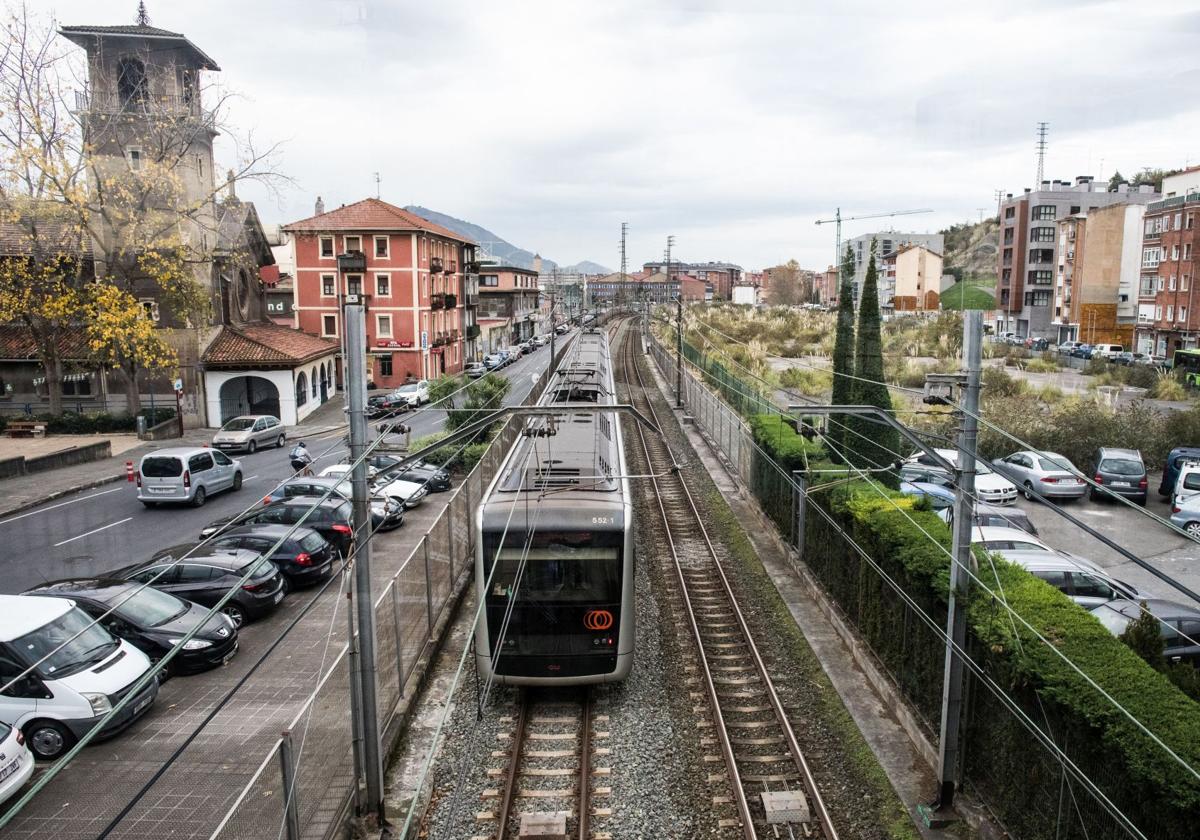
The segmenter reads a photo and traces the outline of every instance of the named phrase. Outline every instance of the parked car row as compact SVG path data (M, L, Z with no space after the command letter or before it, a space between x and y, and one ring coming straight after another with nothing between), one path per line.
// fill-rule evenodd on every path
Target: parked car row
M972 545L982 551L998 554L1056 588L1096 616L1105 627L1118 636L1139 614L1143 607L1158 620L1168 662L1187 662L1200 667L1200 610L1185 604L1150 597L1129 583L1114 577L1093 561L1051 546L1042 539L1024 511L977 501L972 532ZM1085 493L1095 498L1105 494L1091 486L1067 458L1052 452L1020 451L992 462L996 470L1022 489L1027 498L1034 498L1034 491L1051 499L1081 498ZM1200 448L1178 448L1170 454L1159 491L1162 496L1174 492L1172 522L1200 538ZM1147 481L1145 465L1138 450L1101 447L1090 462L1092 480L1106 490L1146 503ZM912 459L901 467L902 493L924 497L943 520L952 524L954 496L951 477L925 457Z
M368 397L366 410L369 418L389 417L413 409L417 408L430 402L429 380L419 380L408 383L385 394Z
M1012 332L1005 332L995 336L992 340L997 343L1026 348L1032 351L1054 351L1061 355L1084 359L1103 359L1122 366L1143 365L1158 368L1170 367L1168 359L1160 355L1125 350L1122 345L1099 343L1094 344L1073 340L1055 344L1048 339L1022 336Z

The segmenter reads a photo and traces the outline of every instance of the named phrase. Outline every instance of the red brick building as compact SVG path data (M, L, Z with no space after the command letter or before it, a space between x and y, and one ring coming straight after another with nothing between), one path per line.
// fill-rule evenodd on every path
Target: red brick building
M1175 350L1200 347L1200 297L1196 288L1200 265L1200 166L1163 179L1163 199L1147 205L1144 216L1136 334L1137 350L1170 356Z
M367 344L370 357L369 375L380 388L463 370L464 354L463 290L467 267L475 261L475 242L407 211L377 199L371 198L283 226L294 237L297 322L302 331L341 342L343 335L340 306L346 294L363 294L367 304ZM339 275L337 256L355 252L362 253L366 265L364 271Z

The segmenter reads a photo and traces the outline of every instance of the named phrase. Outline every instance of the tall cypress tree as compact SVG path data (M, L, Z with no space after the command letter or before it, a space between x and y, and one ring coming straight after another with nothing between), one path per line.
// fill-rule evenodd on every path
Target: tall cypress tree
M855 349L854 403L877 406L889 411L892 407L889 393L885 384L882 354L881 321L878 297L878 281L876 263L876 242L872 241L868 266L860 300ZM859 434L848 434L846 444L852 463L861 467L884 466L896 460L899 449L899 433L890 427L883 425L874 418L851 418L848 426ZM898 487L898 479L894 474L885 473L878 476L888 486Z
M850 405L854 399L853 381L855 344L854 321L854 300L853 289L854 261L851 247L847 245L840 269L837 322L832 361L833 374L832 393L832 405ZM831 418L829 437L838 450L845 451L846 435L843 425L847 418L843 415L836 415ZM838 461L836 452L830 454Z

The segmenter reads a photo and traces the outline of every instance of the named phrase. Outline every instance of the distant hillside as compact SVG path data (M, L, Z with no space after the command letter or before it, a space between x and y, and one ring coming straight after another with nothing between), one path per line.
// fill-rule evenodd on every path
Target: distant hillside
M978 223L960 223L941 231L945 241L944 270L955 275L958 280L982 280L993 286L997 278L998 244L998 218L990 218Z
M534 253L516 246L484 227L421 206L409 205L405 209L460 234L471 238L479 244L483 255L489 256L506 264L529 269L533 268ZM560 266L555 261L543 256L542 261L543 273L557 268L566 272L577 272L591 274L611 274L611 269L587 260L572 265Z

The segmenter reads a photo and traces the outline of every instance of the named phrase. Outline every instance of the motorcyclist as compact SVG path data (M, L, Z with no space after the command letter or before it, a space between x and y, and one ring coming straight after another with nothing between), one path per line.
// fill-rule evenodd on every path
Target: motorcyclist
M289 454L290 462L293 471L308 476L314 475L311 468L314 459L308 451L304 441L299 441Z

